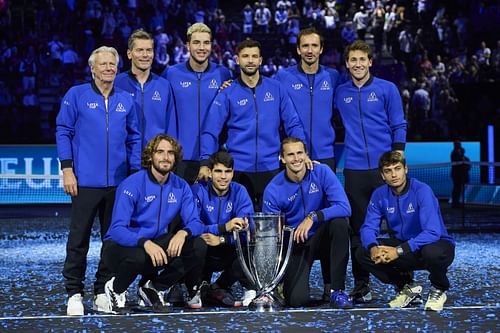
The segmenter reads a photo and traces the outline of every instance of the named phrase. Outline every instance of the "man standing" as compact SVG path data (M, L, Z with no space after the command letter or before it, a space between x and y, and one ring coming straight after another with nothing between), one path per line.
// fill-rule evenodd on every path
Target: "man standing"
M260 76L259 70L262 60L260 43L256 41L247 39L238 45L238 55L237 62L240 67L240 76L231 86L221 91L214 101L204 125L201 137L201 154L202 166L200 170L199 178L208 179L209 173L206 161L211 154L219 149L219 137L224 126L228 127L226 147L235 160L235 180L245 186L254 202L256 210L259 210L263 190L271 178L278 173L279 163L277 158L279 153L279 129L282 124L287 135L294 136L304 140L304 133L302 125L296 111L287 94L276 80Z
M280 157L286 168L273 178L264 191L263 206L263 212L281 213L285 214L286 224L295 228L294 239L290 260L284 276L284 283L283 290L286 304L293 307L306 306L309 301L309 276L313 262L324 252L329 253L331 281L326 281L332 286L330 301L335 308L351 308L354 304L344 291L349 249L349 227L347 218L351 215L351 209L346 195L338 179L328 166L320 164L315 166L313 170L307 170L305 163L307 156L305 144L297 138L290 137L283 140L281 147Z
M154 57L154 44L152 36L142 29L138 29L131 34L128 40L128 47L127 54L128 58L131 62L131 67L128 72L124 72L118 75L115 82L116 86L129 92L135 101L137 116L141 133L141 149L143 149L148 141L157 134L166 134L170 118L175 118L173 99L170 83L166 80L151 72L152 65Z
M345 129L345 164L344 171L346 192L352 208L352 215L350 220L352 232L351 237L351 248L352 270L355 282L355 286L351 294L357 302L369 302L372 298L369 286L369 273L362 268L356 260L355 255L356 249L360 246L359 231L364 220L369 200L373 190L382 184L376 165L378 160L382 153L392 149L401 151L405 148L407 125L404 116L401 99L397 87L392 83L372 76L369 70L372 64L372 51L366 43L358 40L347 47L344 53L346 65L351 75L351 80L339 86L336 91L335 100L335 106L339 110Z
M303 125L306 137L306 145L310 159L318 161L329 166L336 173L336 163L334 153L335 131L333 125L333 105L334 93L339 81L339 74L337 70L320 65L319 60L322 53L324 43L323 38L315 28L306 28L301 31L298 36L297 52L301 59L299 64L280 70L276 77L288 93ZM324 299L329 300L331 286L326 282L330 280L329 275L328 259L321 261L323 277L325 284Z
M165 298L170 286L184 278L188 287L192 300L197 294L203 261L206 251L206 246L203 240L196 236L200 235L203 229L189 185L182 179L171 172L182 157L182 149L175 139L160 133L149 141L142 154L142 169L124 180L118 187L111 225L105 239L103 260L113 273L113 277L106 282L105 290L109 303L109 311L115 313L125 312L126 290L139 274L152 278L139 287L138 296L144 305L153 307L154 311L164 312L170 310ZM179 213L182 223L180 230L170 230L171 223Z
M299 64L280 70L276 77L280 82L289 95L303 125L306 137L306 146L311 159L316 160L328 165L335 173L335 164L334 149L335 133L333 125L333 103L334 93L339 81L339 74L337 70L320 65L319 62L323 49L324 42L322 36L313 28L306 28L301 31L298 37L297 52L301 59Z
M131 169L138 170L140 166L140 140L133 100L128 93L114 88L113 84L115 79L119 58L117 52L114 48L103 46L92 52L88 61L93 78L92 82L72 87L63 98L60 110L56 120L56 142L63 175L64 192L72 196L71 222L66 250L66 257L63 272L68 299L67 315L84 315L84 308L82 303L86 266L86 256L88 252L91 231L95 215L99 213L101 238L105 235L110 224L116 186L125 178ZM101 262L97 271L94 287L94 309L100 311L108 307L104 292L104 285L110 273Z
M238 305L230 291L232 284L238 280L246 289L242 304L246 307L257 294L244 275L239 264L232 234L233 230L240 230L248 227L247 217L254 212L252 202L245 188L232 180L234 175L234 161L231 155L223 150L211 155L208 161L208 167L210 171L211 181L196 183L191 187L196 200L201 220L206 226L201 237L207 243L208 247L203 276L203 280L210 283L213 272L223 271L216 282L211 285L207 292L207 300L217 305L230 306Z
M207 113L222 83L230 78L230 73L225 67L209 61L212 45L212 34L210 28L202 23L195 23L187 30L187 47L189 51L189 60L166 69L162 76L166 78L172 86L175 106L175 118L170 121L168 133L175 133L176 138L182 143L184 151L184 160L179 162L176 173L192 184L196 179L199 171L200 149L200 140L201 128L205 121Z
M379 171L386 184L376 189L371 197L364 223L361 228L361 239L363 247L357 249L356 256L360 264L377 277L381 282L394 285L398 292L395 298L389 302L389 306L395 308L404 308L422 293L422 286L415 284L412 278L414 270L424 269L430 272L429 279L432 284L424 310L441 311L446 300L446 292L449 288L450 284L446 274L449 266L453 263L455 246L454 241L448 234L442 219L438 201L429 186L415 179L409 179L407 175L408 169L403 155L397 151L392 151L382 154L379 163ZM383 238L379 239L381 219L385 219L388 224L390 238Z

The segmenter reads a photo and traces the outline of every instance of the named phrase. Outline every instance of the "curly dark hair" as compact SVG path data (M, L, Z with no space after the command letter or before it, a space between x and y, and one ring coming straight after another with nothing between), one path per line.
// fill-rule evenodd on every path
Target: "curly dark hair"
M164 140L171 144L174 151L175 158L174 167L175 168L178 162L182 160L182 146L173 138L167 135L163 134L158 134L149 141L144 149L142 153L141 160L141 164L143 169L149 169L152 165L152 159L153 155L156 151L161 141Z

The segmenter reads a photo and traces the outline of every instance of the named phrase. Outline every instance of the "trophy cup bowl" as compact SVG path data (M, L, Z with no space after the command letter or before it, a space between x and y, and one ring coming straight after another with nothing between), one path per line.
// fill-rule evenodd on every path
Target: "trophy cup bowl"
M280 214L262 213L255 213L249 216L249 226L246 229L233 231L238 258L243 271L246 276L255 287L258 296L250 303L249 308L259 312L270 311L274 311L282 306L280 300L273 294L273 290L280 281L283 276L290 257L293 240L293 236L294 228L284 225L284 216ZM287 232L289 237L285 237Z

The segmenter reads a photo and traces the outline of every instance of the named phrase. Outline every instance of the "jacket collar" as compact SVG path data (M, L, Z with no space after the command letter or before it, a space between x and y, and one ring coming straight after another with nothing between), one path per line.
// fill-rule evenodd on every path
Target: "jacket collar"
M359 88L361 88L368 86L373 82L374 78L374 77L370 72L370 76L368 80L360 87ZM358 88L355 84L354 83L351 79L352 86L356 88Z
M238 83L239 83L241 86L246 87L250 89L254 89L250 87L242 80L241 75L240 74L237 78ZM262 85L262 75L259 75L259 79L257 83L256 87L260 85L261 83Z
M138 81L135 75L131 70L130 68L127 72L128 77L133 80L137 82L138 82ZM147 82L151 81L153 76L151 70L149 74L149 75L146 81Z
M186 63L186 67L188 70L188 71L196 73L196 72L191 66L189 60L184 63ZM211 63L212 62L208 61L207 68L202 72L206 73L204 72L209 72L211 68Z
M302 67L302 62L300 62L297 64L297 68L300 73L307 75L309 73L305 73ZM322 71L322 67L319 63L318 66L318 71L317 69L316 73L310 74L308 75L312 75L320 73Z
M151 181L152 182L156 184L161 185L157 180L152 173L151 168L151 167L147 169L147 173L148 177ZM167 184L170 181L171 177L171 173L174 171L170 171L166 180L164 184L163 185Z
M102 93L97 86L94 80L92 78L91 85L92 89L99 95L103 95ZM114 83L113 86L109 94L109 96L115 95L114 94L115 90L114 87Z

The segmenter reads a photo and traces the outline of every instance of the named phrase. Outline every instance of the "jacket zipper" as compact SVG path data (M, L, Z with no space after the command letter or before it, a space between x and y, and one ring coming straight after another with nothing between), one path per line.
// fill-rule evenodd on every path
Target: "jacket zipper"
M311 159L312 157L312 147L313 135L312 130L313 132L313 125L312 127L313 121L313 91L315 79L315 75L313 74L312 78L312 82L313 83L309 82L310 104L310 135L309 154Z
M363 121L363 114L361 108L361 88L358 88L358 108L360 117L360 121L362 133L365 145L365 149L367 160L368 165L368 169L371 169L370 158L369 159L368 147Z
M106 179L107 187L109 187L109 106L108 108L110 101L108 97L107 102L106 104L106 98L103 99L105 99L106 119Z
M143 85L139 83L141 88L141 128L142 126L141 135L141 152L144 146L145 128L145 121L144 102L144 85Z
M403 234L403 227L404 221L403 217L401 213L400 206L400 198L398 194L397 198L398 214L401 221L401 239L404 239Z
M197 158L199 159L201 155L201 128L200 130L201 125L201 121L200 116L201 118L200 103L200 98L201 78L201 74L202 73L198 74L198 95L197 99L198 103L198 132L197 136L198 142L198 156Z
M257 172L258 162L258 110L256 94L255 88L252 88L254 101L255 111L256 126L255 143L255 172Z
M157 233L156 231L155 235L158 235L160 227L161 215L162 205L162 201L163 187L165 186L161 185L160 186L160 205L158 213L157 226Z

